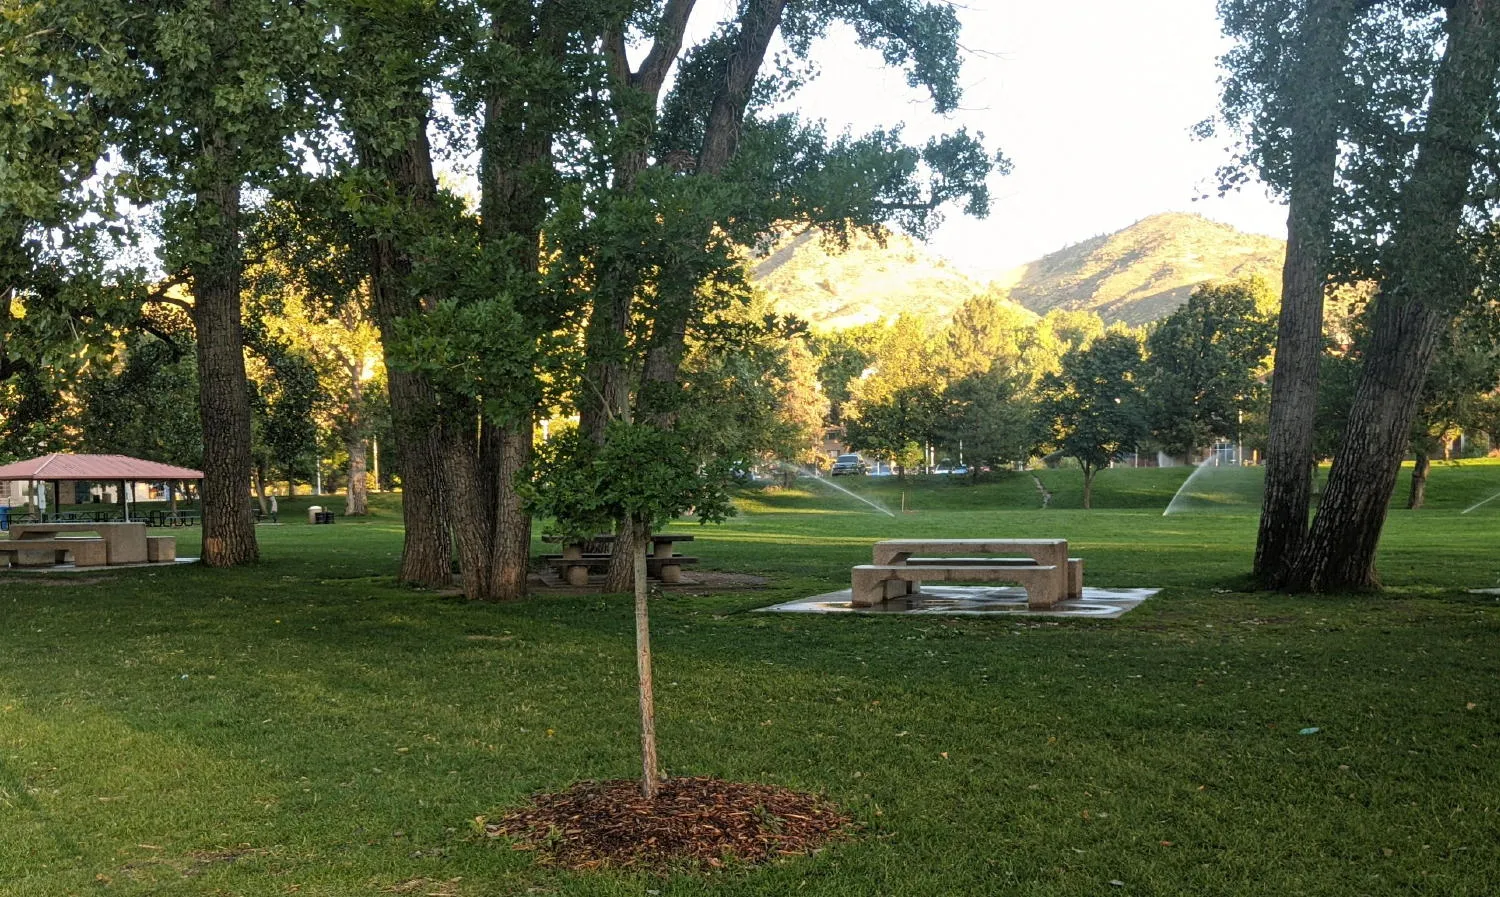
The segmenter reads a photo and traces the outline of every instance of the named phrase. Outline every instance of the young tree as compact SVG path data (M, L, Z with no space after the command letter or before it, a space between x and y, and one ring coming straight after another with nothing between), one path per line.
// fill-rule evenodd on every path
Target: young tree
M1084 477L1083 508L1090 508L1094 475L1125 452L1133 450L1149 433L1146 402L1138 380L1142 362L1140 343L1132 334L1116 331L1102 335L1084 348L1071 350L1061 358L1059 373L1047 375L1042 388L1042 413L1051 423L1053 443L1060 452L1079 461Z

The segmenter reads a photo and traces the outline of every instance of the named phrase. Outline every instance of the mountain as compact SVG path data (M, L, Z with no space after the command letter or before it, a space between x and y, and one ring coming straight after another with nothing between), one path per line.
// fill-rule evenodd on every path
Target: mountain
M779 243L769 254L752 262L751 280L768 295L778 313L797 315L818 328L839 329L914 313L939 322L948 320L959 305L974 294L989 292L1037 315L1056 309L1094 311L1106 321L1138 325L1162 318L1184 303L1194 287L1201 282L1260 275L1278 290L1285 243L1273 238L1241 232L1232 227L1193 214L1165 213L1147 217L1119 231L1085 240L1012 270L991 283L974 277L907 236L892 234L883 246L869 237L856 237L845 252L826 246L816 233L806 233Z
M797 315L819 329L842 329L911 313L945 322L965 300L990 288L988 284L969 275L908 236L891 234L883 247L870 237L856 236L844 252L824 244L819 234L808 232L781 242L766 256L752 263L751 280L770 297L777 313Z
M1282 240L1241 232L1230 226L1192 214L1168 213L1147 217L1117 232L1092 238L1049 254L1010 272L998 281L1011 300L1041 315L1054 308L1094 311L1108 322L1120 321L1136 325L1162 318L1184 303L1194 287L1201 282L1260 275L1278 290L1285 246Z

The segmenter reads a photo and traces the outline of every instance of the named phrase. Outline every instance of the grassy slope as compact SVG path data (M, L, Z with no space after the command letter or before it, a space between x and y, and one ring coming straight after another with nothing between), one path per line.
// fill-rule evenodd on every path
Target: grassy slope
M400 523L389 505L371 521L261 528L265 563L250 571L140 570L77 578L0 575L0 891L7 895L120 894L352 895L407 888L409 893L769 894L1490 894L1497 879L1500 607L1463 589L1500 584L1500 500L1464 516L1456 511L1500 490L1500 466L1468 465L1434 470L1429 511L1393 511L1380 564L1392 588L1374 599L1284 597L1233 591L1248 562L1255 522L1248 514L1160 515L1186 471L1107 471L1098 481L1095 512L1069 509L1068 472L1043 473L1058 498L1043 512L1028 476L989 485L905 484L912 512L891 519L841 495L795 491L747 495L745 515L702 531L693 551L713 567L771 575L767 590L668 596L655 602L659 729L669 769L827 791L868 827L860 840L765 870L655 880L627 874L577 875L536 868L527 855L473 837L471 819L579 778L631 776L637 766L630 607L626 597L546 597L510 606L478 606L392 586ZM1070 537L1096 585L1163 585L1162 594L1119 622L767 616L743 610L839 586L876 537L981 533ZM898 508L903 483L840 480Z

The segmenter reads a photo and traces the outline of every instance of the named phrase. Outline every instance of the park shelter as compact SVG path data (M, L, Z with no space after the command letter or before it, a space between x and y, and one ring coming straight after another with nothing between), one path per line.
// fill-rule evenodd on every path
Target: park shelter
M135 485L139 483L161 483L168 484L203 480L202 472L172 465L120 455L68 454L54 453L48 455L0 466L0 484L10 485L12 494L16 484L29 484L30 503L35 504L38 515L45 516L48 512L47 485L52 485L52 508L60 510L61 500L60 484L84 482L100 484L119 483L123 520L131 520L130 504Z

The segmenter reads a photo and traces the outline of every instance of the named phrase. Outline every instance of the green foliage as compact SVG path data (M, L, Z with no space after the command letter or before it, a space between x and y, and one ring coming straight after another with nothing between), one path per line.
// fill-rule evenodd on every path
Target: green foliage
M735 512L726 489L732 478L732 461L724 458L704 458L697 447L685 441L680 431L618 421L611 423L605 442L600 445L575 428L555 435L538 447L529 483L521 490L533 512L552 519L552 533L577 540L612 528L619 519L628 518L643 524L652 532L690 510L703 523L720 522Z
M1143 384L1149 398L1152 434L1168 454L1181 457L1214 441L1239 436L1242 415L1256 406L1275 333L1273 321L1266 314L1275 301L1267 284L1259 278L1197 287L1186 305L1157 324L1147 338L1148 357Z
M86 452L125 455L201 470L203 446L198 410L198 387L195 355L190 335L177 334L170 342L154 336L132 336L125 340L114 363L90 372L79 385L81 449Z
M978 465L997 466L1028 460L1044 436L1039 430L1039 419L1034 401L1020 389L1014 376L998 365L988 371L970 374L950 384L944 392L943 418L938 427L938 439L954 459L961 454L971 471L977 472Z

